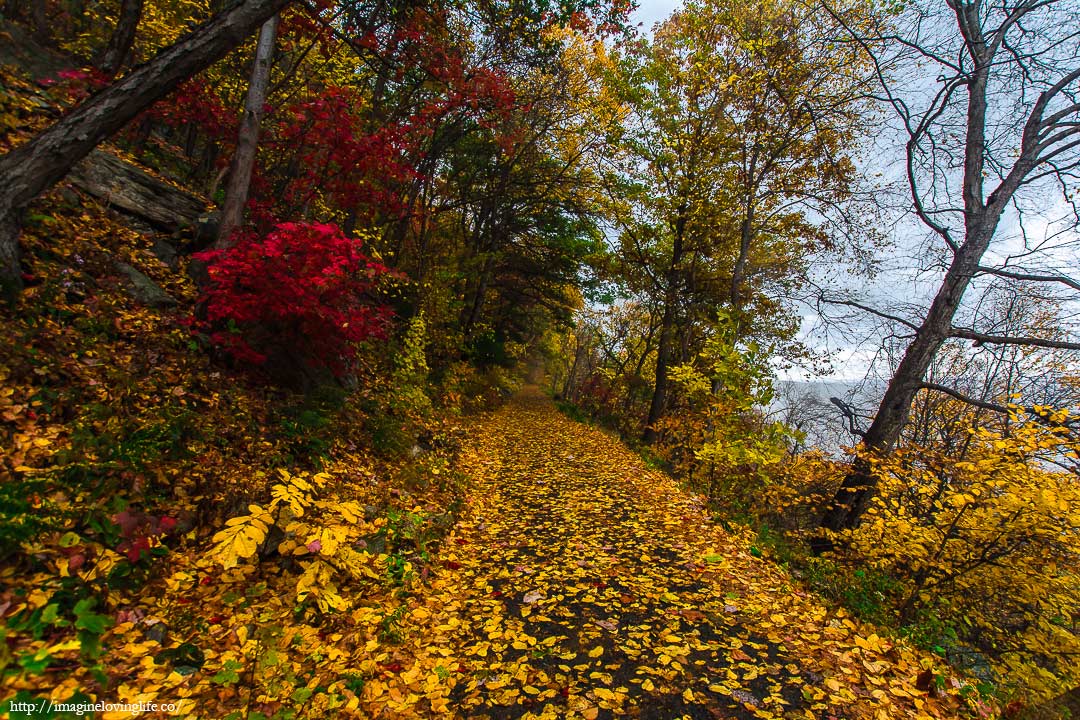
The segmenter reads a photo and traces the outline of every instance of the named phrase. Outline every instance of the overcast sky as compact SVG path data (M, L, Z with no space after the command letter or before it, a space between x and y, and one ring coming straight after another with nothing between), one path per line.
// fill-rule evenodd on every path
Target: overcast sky
M819 267L817 282L841 292L850 289L866 304L917 318L941 282L942 271L941 244L907 214L906 191L901 203L881 218L889 243L874 254L879 263L878 274L874 279L846 274L841 267ZM868 315L854 322L849 333L837 333L835 325L826 332L818 321L817 308L802 307L797 309L803 320L801 340L809 346L832 355L831 372L820 373L819 379L847 381L861 379L875 362L881 338L890 333ZM1035 196L1035 205L1026 210L1026 231L1036 244L1044 245L1049 270L1067 273L1075 269L1075 244L1080 243L1074 231L1054 239L1055 230L1040 217L1068 217L1069 213L1052 186L1045 197ZM903 143L907 138L886 119L877 130L858 165L867 177L880 176L886 183L903 178ZM994 244L985 257L991 263L999 262L1003 253L1023 254L1015 213L1010 211L1003 217ZM643 33L650 34L654 24L665 19L682 4L682 0L638 0L639 6L632 18ZM917 107L926 104L916 97L922 93L935 93L939 89L932 73L922 77L919 73L905 89ZM806 379L808 374L803 368L777 372L781 379ZM975 282L967 295L974 301L988 282L984 279ZM1071 303L1073 330L1080 322L1080 303Z
M650 30L653 24L664 19L677 7L682 4L678 0L639 0L639 6L635 14L635 23L641 23L641 28L644 32Z

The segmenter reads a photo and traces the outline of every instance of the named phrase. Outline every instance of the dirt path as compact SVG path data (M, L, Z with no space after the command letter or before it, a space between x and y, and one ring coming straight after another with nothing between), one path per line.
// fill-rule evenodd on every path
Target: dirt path
M881 639L843 615L816 604L771 563L749 555L748 540L732 537L710 522L697 499L679 490L667 476L653 472L614 438L564 418L538 391L527 391L485 423L469 461L475 479L466 516L442 550L447 570L436 582L420 616L427 619L412 644L424 657L413 668L432 668L450 689L431 696L434 715L485 718L771 718L952 717L956 715L915 688L920 656ZM385 696L387 716L394 716L395 699Z

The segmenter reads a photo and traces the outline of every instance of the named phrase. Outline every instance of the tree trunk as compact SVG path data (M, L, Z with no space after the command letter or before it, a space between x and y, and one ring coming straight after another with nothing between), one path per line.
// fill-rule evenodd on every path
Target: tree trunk
M679 281L684 248L683 243L687 217L688 205L684 203L677 210L673 231L672 259L666 274L666 284L663 313L657 355L653 393L642 439L647 444L652 444L656 439L655 425L663 415L667 401L668 383L668 372L672 357L672 351L675 340L676 305L679 295Z
M14 302L18 295L18 291L22 289L22 272L19 263L18 249L19 227L17 215L13 213L5 217L0 216L0 299L10 302Z
M490 251L485 258L480 274L470 310L464 323L462 333L465 339L471 338L473 330L480 316L480 312L484 303L494 264L494 253Z
M733 267L730 291L730 302L734 317L741 331L742 322L741 311L743 304L743 288L746 278L746 269L754 234L753 230L754 214L754 208L750 204L741 224L739 252Z
M48 16L48 9L46 4L46 0L30 0L29 7L34 40L39 44L44 46L48 46L52 45L52 38Z
M17 225L19 211L66 175L73 165L85 157L102 141L120 129L151 104L166 95L182 82L224 56L239 44L260 24L289 4L290 0L248 0L215 17L109 87L94 95L69 114L31 140L0 158L0 227L13 223ZM0 281L6 293L17 293L21 286L19 279L17 233L0 232Z
M861 442L862 455L845 478L822 518L821 527L834 531L854 527L864 512L878 483L870 467L869 457L885 455L893 448L908 417L912 403L937 352L952 332L952 320L995 232L1003 210L1015 188L999 188L1000 196L983 200L983 172L985 157L986 92L990 58L978 58L976 65L983 64L973 74L968 86L963 189L964 211L964 242L954 250L953 260L925 317L889 383L874 419ZM1030 168L1022 157L1016 166L1025 174Z
M20 18L21 14L21 9L22 3L18 0L4 0L3 8L3 12L5 20L16 20Z
M953 260L925 317L892 377L873 421L861 443L863 452L845 478L822 518L821 527L834 531L854 527L865 510L878 482L870 467L870 458L888 453L896 443L927 370L939 349L952 332L952 320L973 277L995 233L1003 211L1024 179L1037 164L1039 151L1038 135L1043 130L1042 113L1049 96L1043 95L1035 105L1025 126L1020 156L1005 178L988 198L984 199L984 171L986 160L987 89L993 54L983 38L976 5L959 3L953 6L975 68L966 82L967 98L962 190L964 221L964 241L953 248ZM910 163L915 146L914 135L907 148Z
M101 71L110 77L114 77L125 64L133 46L137 30L143 10L144 0L122 0L118 21L107 47L102 54L98 66Z
M739 251L733 266L730 293L730 302L733 315L732 319L736 322L737 336L741 335L743 322L741 310L743 303L742 291L746 278L746 270L752 243L755 233L754 223L755 219L754 186L758 158L756 148L750 158L743 201L743 217L740 226L740 234Z
M230 236L242 223L255 161L261 121L268 93L270 73L273 58L275 38L280 17L276 14L263 24L259 34L249 88L246 96L244 113L240 125L236 149L227 187L218 239L215 244L216 248L223 249L231 245Z
M657 434L655 424L662 418L667 401L668 375L674 341L675 327L675 314L674 307L676 300L673 293L669 291L662 320L654 380L654 388L651 400L645 428L642 435L642 441L650 445L656 440Z
M957 252L924 320L906 351L887 388L874 419L861 442L861 449L873 455L881 455L889 452L895 444L906 421L913 401L936 354L951 332L953 318L993 234L985 232L970 238ZM846 477L822 519L822 527L833 531L853 527L864 511L876 484L868 462L860 457Z

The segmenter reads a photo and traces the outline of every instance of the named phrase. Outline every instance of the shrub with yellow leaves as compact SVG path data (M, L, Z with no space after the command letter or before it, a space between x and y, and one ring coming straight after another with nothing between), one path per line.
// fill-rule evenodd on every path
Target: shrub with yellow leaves
M211 555L225 570L268 550L268 545L274 543L273 549L283 556L296 557L306 562L295 587L298 604L312 599L321 612L341 611L350 607L347 598L341 594L337 583L340 576L376 580L381 577L375 570L376 558L369 553L357 551L349 543L356 538L364 516L363 508L353 501L328 501L317 498L317 490L325 486L331 478L326 473L292 475L284 470L279 470L282 482L274 484L271 489L272 499L266 508L253 504L248 507L248 514L229 519L225 528L214 535ZM275 527L280 531L277 539L269 532Z
M901 622L908 623L923 615L952 622L962 640L994 660L1000 686L1051 696L1076 685L1080 676L1080 479L1070 461L1080 457L1080 443L1067 412L1013 407L1010 419L999 428L976 426L962 428L967 437L961 453L914 445L903 447L887 457L872 460L880 482L879 491L860 526L846 535L851 552L900 581L899 610Z
M730 513L743 514L752 506L757 505L766 489L773 484L773 474L786 454L791 431L781 423L767 420L760 410L770 403L773 396L771 371L767 363L771 353L752 342L744 344L737 340L736 325L722 312L717 320L719 330L708 339L696 363L672 367L670 375L684 402L656 425L660 438L656 451L677 474Z

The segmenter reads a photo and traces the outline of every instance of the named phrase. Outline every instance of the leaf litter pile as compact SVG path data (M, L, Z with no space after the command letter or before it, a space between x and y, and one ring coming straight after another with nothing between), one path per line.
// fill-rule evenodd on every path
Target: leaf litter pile
M467 459L473 479L468 510L441 553L445 569L433 582L424 607L413 611L410 650L419 654L410 671L369 681L363 691L367 709L384 717L425 715L425 708L477 718L603 718L623 715L644 718L860 718L955 717L957 699L935 689L932 659L898 643L883 639L839 610L828 610L798 588L782 570L750 554L748 539L728 534L712 524L697 498L682 492L670 478L650 470L614 438L566 419L537 393L526 393L476 429L477 441ZM423 703L416 680L425 667L449 681L431 704Z

